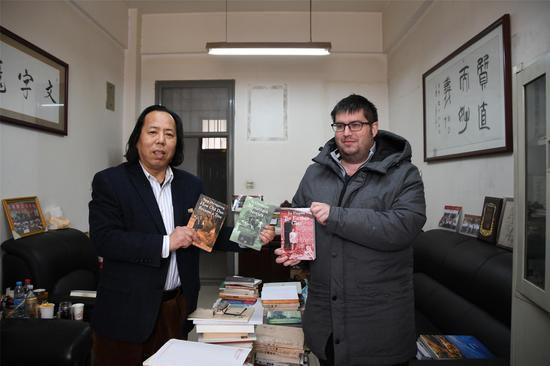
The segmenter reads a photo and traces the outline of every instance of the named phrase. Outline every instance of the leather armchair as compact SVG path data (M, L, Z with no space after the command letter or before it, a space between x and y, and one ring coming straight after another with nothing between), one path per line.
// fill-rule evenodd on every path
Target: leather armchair
M98 282L98 266L97 255L90 239L81 231L74 229L63 229L30 236L15 240L11 239L6 241L2 244L3 254L3 289L14 286L16 281L30 278L35 288L43 288L47 290L51 299L57 299L68 298L71 290L75 289L84 290L95 290Z
M62 301L85 302L85 320L90 317L94 299L70 298L70 290L96 290L98 281L98 262L96 253L91 241L84 233L75 229L63 229L30 236L16 240L10 239L2 244L3 255L2 259L3 281L2 288L13 287L16 281L30 278L35 288L44 288L49 292L48 301L58 304ZM92 338L90 325L84 321L57 319L5 319L0 322L0 365L65 365L78 366L90 364Z

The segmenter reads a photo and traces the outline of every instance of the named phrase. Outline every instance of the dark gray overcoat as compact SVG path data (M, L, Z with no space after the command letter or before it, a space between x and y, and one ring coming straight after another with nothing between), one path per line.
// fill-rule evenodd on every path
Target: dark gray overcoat
M293 207L309 207L312 202L322 202L331 205L327 226L315 224L317 259L311 262L309 292L303 321L306 343L318 357L325 359L325 344L332 333L336 365L387 365L403 362L414 357L416 352L415 333L412 255L411 243L421 230L426 220L424 190L419 171L411 162L411 147L404 138L379 129L374 156L356 174L346 179L340 167L331 154L336 148L334 139L329 140L307 170L293 199Z

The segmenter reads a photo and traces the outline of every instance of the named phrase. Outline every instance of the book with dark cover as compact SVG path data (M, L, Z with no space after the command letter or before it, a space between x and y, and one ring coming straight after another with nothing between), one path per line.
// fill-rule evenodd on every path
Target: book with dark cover
M479 234L478 238L494 244L496 242L498 231L498 226L500 222L500 216L502 208L503 198L489 197L486 196L484 200L479 230Z
M208 252L212 251L214 244L228 212L228 206L223 203L205 195L201 194L196 204L191 217L188 222L187 226L195 230L199 238L199 242L193 242L194 245Z
M231 240L240 244L243 246L251 248L255 250L261 251L262 243L259 237L261 230L270 222L276 206L263 202L258 198L247 196L239 215L238 219L230 237Z
M280 208L280 215L281 237L281 247L289 259L306 260L313 260L316 258L315 235L315 219L307 208L294 209L288 208Z

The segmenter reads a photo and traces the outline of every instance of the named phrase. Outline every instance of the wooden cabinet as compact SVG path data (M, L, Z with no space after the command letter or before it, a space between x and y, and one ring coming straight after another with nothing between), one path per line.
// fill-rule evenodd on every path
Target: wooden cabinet
M516 274L517 288L520 293L550 313L550 230L548 210L548 205L550 201L550 101L550 53L538 61L517 73L516 78L516 100L518 108L517 119L517 132L515 164L517 173L516 177L517 215L517 269Z
M259 253L254 250L246 250L239 253L239 275L243 276L259 278L264 282L269 282L290 281L290 268L281 265L275 262L275 257L274 250L280 246L280 242L274 241L269 244L262 247L262 249Z

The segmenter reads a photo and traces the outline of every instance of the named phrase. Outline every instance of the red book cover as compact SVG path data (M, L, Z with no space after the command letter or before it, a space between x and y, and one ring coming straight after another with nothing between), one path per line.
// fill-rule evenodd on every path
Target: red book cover
M313 260L316 258L315 237L315 220L313 216L307 208L298 208L296 209L284 208L280 210L281 236L281 247L288 256L289 254L289 259L308 260Z

